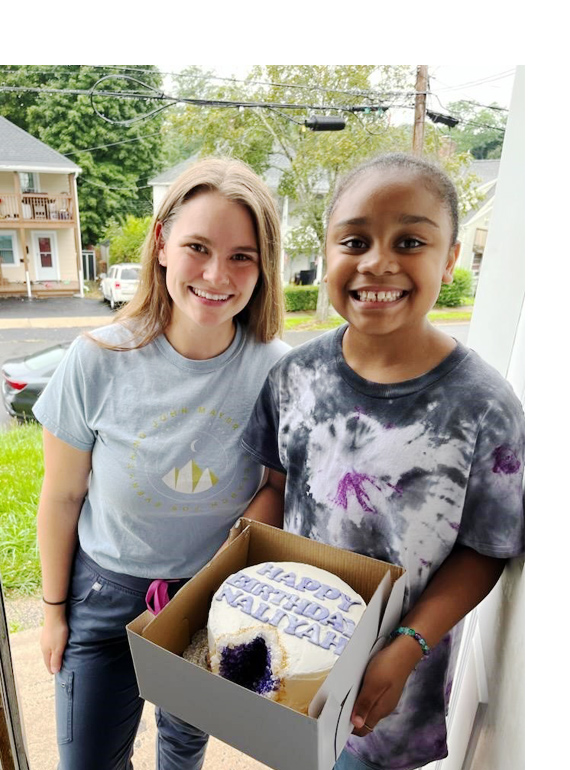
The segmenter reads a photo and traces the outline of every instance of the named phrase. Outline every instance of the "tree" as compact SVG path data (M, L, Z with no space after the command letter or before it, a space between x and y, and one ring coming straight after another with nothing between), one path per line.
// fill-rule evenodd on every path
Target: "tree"
M495 104L482 108L467 101L458 101L449 104L448 109L451 115L460 119L460 123L449 132L459 152L469 151L475 159L500 159L508 113Z
M173 116L171 129L200 143L200 155L228 155L245 160L259 175L270 171L279 175L278 193L295 202L298 225L288 236L287 243L297 256L303 253L320 255L325 273L325 211L338 178L361 160L379 152L411 151L412 137L409 125L391 125L389 112L376 111L377 106L394 104L394 93L406 89L413 91L414 70L406 66L344 65L255 66L243 83L217 86L203 82L202 98L273 104L299 104L308 106L298 110L265 107L253 108L188 107ZM462 177L462 167L471 159L467 152L457 156L442 152L443 138L438 128L426 141L426 155L439 159L450 171L460 190L467 189L474 183ZM336 132L314 132L305 129L304 122L311 113L345 115L346 129ZM324 319L328 311L326 284L322 281L319 288L318 317ZM370 112L332 111L332 107L370 107Z
M152 211L151 193L147 185L148 178L160 167L162 139L161 131L162 115L126 126L109 123L95 113L90 96L64 93L65 89L89 91L104 74L117 73L118 77L103 83L101 88L116 91L143 91L143 87L121 77L127 74L150 86L161 87L162 77L155 66L145 65L101 68L81 65L8 65L0 67L0 73L4 84L57 89L62 93L0 93L0 113L54 149L73 160L83 170L77 180L83 244L99 243L112 219L122 219L128 214L146 214ZM146 100L93 96L93 103L99 112L111 120L127 121L150 112L159 103Z

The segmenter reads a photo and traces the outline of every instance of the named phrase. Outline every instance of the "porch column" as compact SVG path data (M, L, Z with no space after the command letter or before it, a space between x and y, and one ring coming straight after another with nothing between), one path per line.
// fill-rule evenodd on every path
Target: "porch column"
M32 295L29 268L28 256L25 233L25 229L23 227L23 213L22 196L19 173L14 171L14 185L17 197L20 226L18 229L18 233L21 251L23 256L28 299L32 299Z
M69 179L69 184L70 194L73 200L74 216L74 228L77 256L77 265L79 284L79 294L82 299L84 296L84 281L82 259L82 250L80 226L78 198L77 192L76 177L75 173L71 173L68 175Z

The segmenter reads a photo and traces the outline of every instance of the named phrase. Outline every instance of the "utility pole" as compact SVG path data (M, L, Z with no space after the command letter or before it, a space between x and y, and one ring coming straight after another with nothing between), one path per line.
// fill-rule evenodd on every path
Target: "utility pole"
M413 153L419 156L423 153L426 106L426 97L428 77L428 65L417 65L416 90L414 122L413 137Z

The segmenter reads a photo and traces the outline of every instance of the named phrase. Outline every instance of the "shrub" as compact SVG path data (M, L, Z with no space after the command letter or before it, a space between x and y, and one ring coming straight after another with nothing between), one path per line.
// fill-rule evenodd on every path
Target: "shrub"
M285 297L285 308L287 312L305 311L312 310L316 310L318 293L319 286L287 286L284 291Z
M452 284L443 284L440 291L436 304L437 306L450 307L454 307L461 306L472 294L472 272L463 268L456 268L454 272L454 279Z
M110 256L109 263L112 264L124 262L140 262L141 249L150 225L151 217L137 218L129 214L124 223L120 224L115 223L111 225L107 232L110 242Z

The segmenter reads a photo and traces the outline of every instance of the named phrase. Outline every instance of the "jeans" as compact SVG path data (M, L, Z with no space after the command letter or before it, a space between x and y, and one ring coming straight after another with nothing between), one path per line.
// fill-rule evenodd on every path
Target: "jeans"
M60 672L55 675L57 736L60 760L58 770L132 770L131 756L144 703L139 694L125 628L126 624L146 609L145 595L151 580L121 575L101 568L80 549L74 560L67 608L69 636ZM208 736L157 707L157 770L198 770L202 767Z

